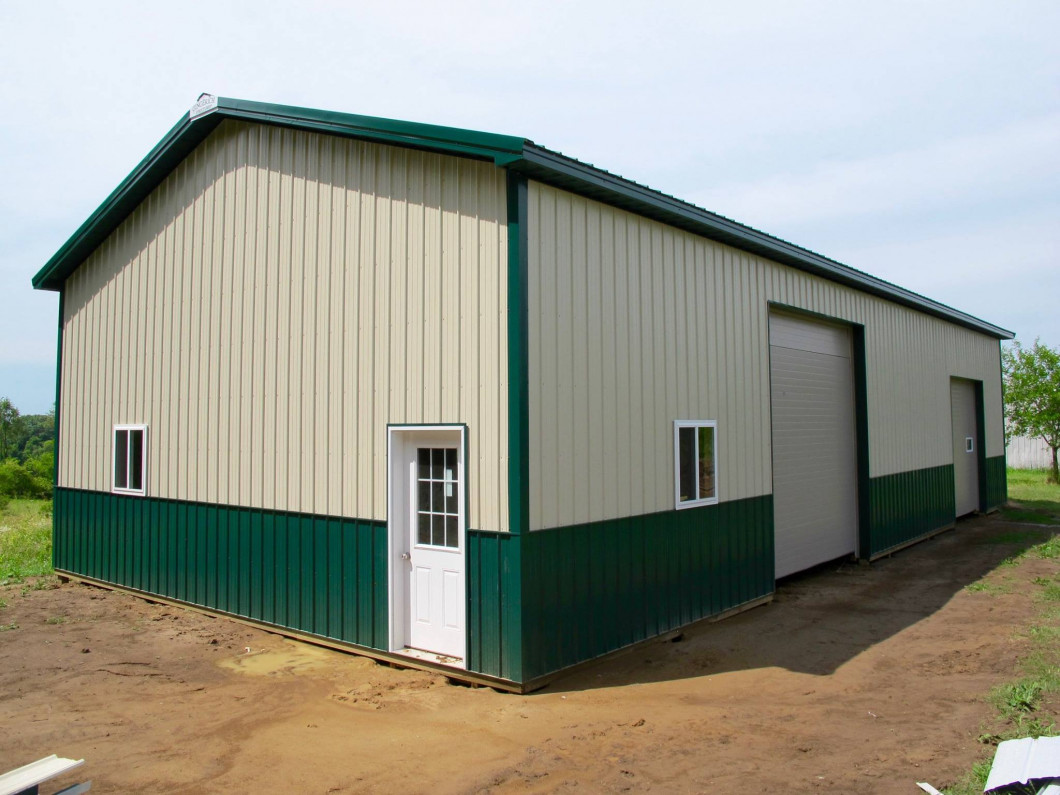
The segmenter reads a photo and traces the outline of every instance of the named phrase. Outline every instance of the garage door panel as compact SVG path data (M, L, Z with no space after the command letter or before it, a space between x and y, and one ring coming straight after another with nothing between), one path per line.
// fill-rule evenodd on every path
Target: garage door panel
M771 390L776 548L776 576L780 577L856 551L857 515L853 380L850 331L846 328L774 315L771 320L771 354ZM805 345L810 351L790 346Z

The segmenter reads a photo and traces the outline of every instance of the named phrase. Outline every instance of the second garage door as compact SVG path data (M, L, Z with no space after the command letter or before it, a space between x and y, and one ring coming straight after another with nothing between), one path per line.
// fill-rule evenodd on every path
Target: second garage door
M857 551L857 488L854 397L851 330L847 327L778 314L770 316L770 354L775 544L775 576L778 578Z

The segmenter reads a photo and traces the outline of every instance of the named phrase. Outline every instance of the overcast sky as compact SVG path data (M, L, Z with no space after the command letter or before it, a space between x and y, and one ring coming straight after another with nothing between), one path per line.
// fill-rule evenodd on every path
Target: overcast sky
M211 3L0 2L0 397L8 395L25 414L47 411L54 401L57 294L33 292L29 280L202 93L442 124L519 135L705 207L1013 330L1019 339L1060 345L1060 1L874 2L622 3L385 2Z

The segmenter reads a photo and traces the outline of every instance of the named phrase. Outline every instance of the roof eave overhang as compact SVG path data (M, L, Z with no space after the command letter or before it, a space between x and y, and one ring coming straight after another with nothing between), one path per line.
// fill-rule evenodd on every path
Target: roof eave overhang
M78 229L32 279L34 289L60 290L65 280L192 150L227 118L487 160L540 181L607 203L889 300L1000 339L1013 339L1014 333L767 234L534 144L523 138L438 126L218 97L216 109L194 118L187 113L166 135Z
M1015 335L1010 331L772 236L617 176L527 142L521 160L511 167L532 178L689 231L734 247L891 301L999 339L1012 339Z

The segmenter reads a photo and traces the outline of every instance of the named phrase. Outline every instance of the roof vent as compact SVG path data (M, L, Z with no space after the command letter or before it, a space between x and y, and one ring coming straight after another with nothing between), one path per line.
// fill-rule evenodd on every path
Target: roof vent
M189 119L192 120L216 110L218 106L218 97L207 93L202 93L191 107L189 111Z

